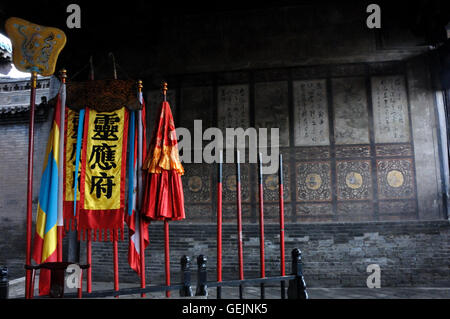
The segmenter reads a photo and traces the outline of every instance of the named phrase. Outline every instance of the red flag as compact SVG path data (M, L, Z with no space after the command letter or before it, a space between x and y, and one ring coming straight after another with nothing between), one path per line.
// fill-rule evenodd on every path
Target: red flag
M143 201L143 214L148 218L154 220L180 220L185 218L184 199L181 176L185 173L179 158L176 132L172 114L169 103L165 101L161 103L157 125L153 134L149 152L143 167L148 173Z

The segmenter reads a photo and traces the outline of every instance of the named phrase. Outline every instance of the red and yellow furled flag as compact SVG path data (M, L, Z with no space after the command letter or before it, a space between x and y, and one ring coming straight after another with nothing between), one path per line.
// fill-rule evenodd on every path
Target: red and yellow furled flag
M184 201L184 197L181 177L184 173L184 169L179 158L177 137L173 118L169 103L165 100L161 105L158 113L159 117L145 162L142 167L147 172L145 191L143 202L143 212L146 217L151 220L181 220L185 218Z

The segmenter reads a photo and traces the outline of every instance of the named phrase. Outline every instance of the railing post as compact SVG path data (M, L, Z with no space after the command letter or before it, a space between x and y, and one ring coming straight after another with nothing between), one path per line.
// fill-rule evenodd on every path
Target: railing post
M306 285L303 274L302 269L302 252L296 248L292 250L292 274L296 276L296 278L289 281L288 292L288 299L309 299L308 294L306 290Z
M193 296L191 285L191 280L190 263L190 259L188 256L184 255L181 259L180 263L181 265L181 281L183 285L183 288L179 290L180 296L181 297L189 297Z
M8 270L6 266L1 269L0 270L0 299L8 299L9 293L9 289Z
M207 271L206 264L207 260L206 256L200 254L197 258L198 271L197 280L196 296L208 296L207 279Z

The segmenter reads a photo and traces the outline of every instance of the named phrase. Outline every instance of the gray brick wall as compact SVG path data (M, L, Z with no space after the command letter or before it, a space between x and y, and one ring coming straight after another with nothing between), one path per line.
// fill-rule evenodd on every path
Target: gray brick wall
M370 264L379 264L381 268L381 286L430 286L437 287L450 285L450 224L446 221L422 221L414 222L323 223L311 224L286 224L286 270L290 273L290 251L296 247L303 251L304 274L309 287L365 287L367 278L366 267ZM216 280L216 225L212 224L197 225L173 222L170 226L171 232L171 272L172 282L178 282L180 277L179 268L179 261L183 254L190 256L192 261L193 277L195 277L197 255L202 254L208 256L208 280ZM148 282L152 284L164 284L164 232L162 223L155 223L150 226L150 244L146 251L146 273ZM246 278L259 277L259 233L258 226L253 224L245 224L243 229L244 245L244 270ZM223 227L223 265L224 279L238 279L236 225L228 224ZM113 282L112 259L112 243L97 243L93 244L93 280ZM279 275L279 231L277 225L265 225L266 275ZM129 267L127 261L127 240L119 244L119 273L121 282L132 282L139 283L139 278Z
M0 265L5 264L9 266L10 272L12 278L20 276L24 273L23 266L25 257L26 245L25 239L26 225L27 168L28 144L28 124L5 124L0 126L0 239ZM46 146L50 130L51 120L53 117L53 111L51 111L48 117L49 120L35 124L34 171L33 194L33 224L35 220L40 183Z

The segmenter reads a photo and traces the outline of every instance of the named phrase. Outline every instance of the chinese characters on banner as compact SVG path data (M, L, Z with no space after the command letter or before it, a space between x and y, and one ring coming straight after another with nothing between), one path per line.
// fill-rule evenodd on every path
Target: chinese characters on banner
M74 196L75 178L76 150L79 116L79 112L66 108L66 121L65 126L66 130L65 134L64 173L64 217L66 228L68 230L70 221L76 217L74 214ZM80 171L78 172L77 201L77 216L79 211L80 189ZM72 221L72 229L74 229L74 224Z
M117 239L119 228L123 237L123 227L124 213L126 161L128 125L128 113L124 108L111 112L98 112L91 109L86 111L82 156L81 175L81 196L80 200L81 204L79 216L79 229L90 236L93 230L93 239L96 240L96 232L100 230L99 240L102 240L102 230L105 232L103 240L106 240L106 233L108 229L110 240Z

